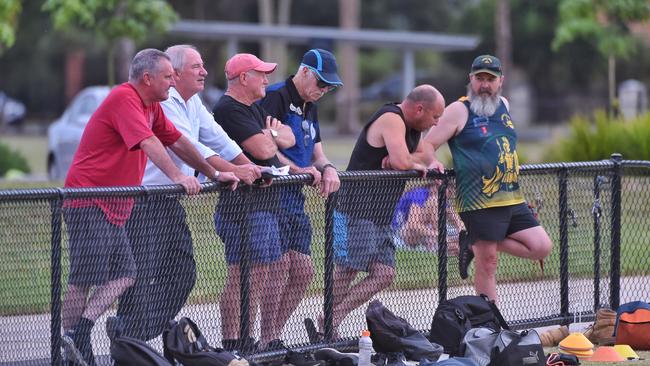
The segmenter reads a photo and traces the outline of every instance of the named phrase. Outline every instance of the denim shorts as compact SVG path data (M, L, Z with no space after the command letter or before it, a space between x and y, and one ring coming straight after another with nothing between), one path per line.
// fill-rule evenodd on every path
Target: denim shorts
M370 264L377 262L391 267L395 267L395 247L392 237L392 230L378 226L370 220L353 218L346 214L339 211L334 211L334 240L333 244L334 250L334 260L336 264L359 271L363 271L368 272Z
M305 198L302 192L302 185L293 185L282 188L280 205L282 214L278 215L278 220L281 228L280 232L282 249L283 254L291 250L310 256L311 251L312 228L309 216L304 211Z
M243 231L244 217L238 220L228 219L224 217L217 211L214 216L216 230L225 246L225 252L226 260L229 265L239 264L240 260L240 252L242 244L246 244L249 248L250 260L252 264L263 264L275 262L280 259L281 255L280 236L279 232L278 221L275 214L267 211L257 211L249 213L247 219L249 237L244 239L242 236ZM242 241L246 239L246 243Z

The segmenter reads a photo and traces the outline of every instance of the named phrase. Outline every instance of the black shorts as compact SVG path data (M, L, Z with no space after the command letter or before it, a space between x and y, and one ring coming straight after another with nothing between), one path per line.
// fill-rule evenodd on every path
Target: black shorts
M470 243L473 243L478 240L489 241L501 241L512 234L532 227L539 226L539 222L535 218L525 201L524 203L509 206L488 208L464 212L460 212L460 216L467 230Z
M81 287L96 285L102 285L110 281L126 277L135 278L136 268L131 246L127 237L124 226L118 226L109 222L100 208L92 206L80 208L64 208L63 213L69 239L70 271L68 283Z

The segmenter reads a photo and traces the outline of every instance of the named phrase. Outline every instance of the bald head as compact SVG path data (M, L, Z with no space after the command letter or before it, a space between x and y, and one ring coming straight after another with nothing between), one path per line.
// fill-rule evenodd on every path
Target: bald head
M407 95L406 100L412 103L416 103L421 104L427 107L431 107L435 105L436 102L443 98L441 93L437 89L432 86L427 84L423 84L416 87Z
M436 124L438 120L444 111L445 103L444 97L437 89L432 86L427 84L423 84L416 87L409 93L401 105L405 115L407 122L411 127L421 131L425 130Z

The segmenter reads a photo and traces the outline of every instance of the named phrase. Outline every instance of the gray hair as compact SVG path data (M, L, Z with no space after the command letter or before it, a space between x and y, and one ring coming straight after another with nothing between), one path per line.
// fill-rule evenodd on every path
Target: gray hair
M165 52L169 57L172 65L175 70L180 71L184 66L186 50L191 49L198 52L197 48L195 46L187 44L182 44L180 45L176 45L168 47Z
M164 59L171 61L169 56L165 53L159 50L151 48L140 50L137 54L136 54L131 63L129 71L129 81L136 82L141 80L145 72L149 72L152 73L158 71L160 66L160 59Z

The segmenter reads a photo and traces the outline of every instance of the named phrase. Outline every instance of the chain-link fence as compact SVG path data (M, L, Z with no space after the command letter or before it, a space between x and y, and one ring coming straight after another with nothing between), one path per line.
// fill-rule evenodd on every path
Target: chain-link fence
M310 186L307 174L277 178L270 187L241 187L233 192L221 190L215 183L205 184L201 194L187 197L175 186L140 188L11 190L0 192L0 334L0 364L61 364L62 333L78 325L80 317L96 319L88 338L99 364L109 364L109 341L105 327L107 316L119 316L128 335L147 340L155 349L162 350L161 332L171 318L186 316L194 320L212 345L238 349L261 358L281 355L286 347L308 349L324 344L350 344L366 326L364 313L367 301L373 297L426 333L439 300L474 293L472 268L468 280L461 280L458 270L458 231L463 227L452 207L455 192L453 172L421 178L414 173L386 172L340 172L341 190L326 199ZM497 273L499 309L516 329L594 319L594 310L602 306L615 307L624 302L649 299L650 162L610 160L595 162L522 166L520 182L527 201L554 242L552 254L542 263L501 254ZM404 206L409 197L416 205Z

